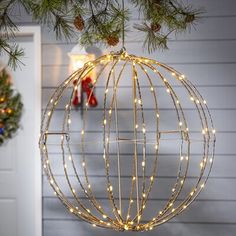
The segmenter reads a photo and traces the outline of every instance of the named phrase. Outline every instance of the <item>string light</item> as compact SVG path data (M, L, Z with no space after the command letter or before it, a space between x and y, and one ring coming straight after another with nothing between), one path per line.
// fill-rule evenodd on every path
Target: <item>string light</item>
M87 63L58 87L45 110L43 117L42 130L40 137L40 146L42 150L43 168L56 195L67 208L69 212L88 222L94 227L110 228L116 230L139 231L152 230L157 226L168 221L185 210L205 186L214 158L215 138L216 131L213 126L211 116L207 107L207 103L185 76L168 66L147 58L133 56L122 50L122 52L108 54ZM80 140L79 144L73 142L74 136L70 128L77 123L71 120L73 111L71 101L66 101L63 124L60 132L48 132L52 129L53 117L55 109L64 93L70 89L75 78L79 87L83 79L93 70L96 70L96 75L91 85L91 91L95 89L96 83L102 80L105 85L102 96L104 100L100 103L104 105L102 110L103 115L99 121L103 130L101 140L89 140L90 132L88 125L90 121L88 114L89 107L88 98L85 102L85 107L82 120ZM155 186L155 181L158 181L157 173L158 157L161 151L161 140L167 140L164 133L175 135L176 140L180 140L180 147L177 160L179 164L178 175L174 184L171 188L171 196L167 201L162 209L158 209L147 221L146 216L151 193L157 190L159 185ZM177 93L172 83L177 83L186 90L188 100L196 111L202 125L195 133L201 137L203 158L195 166L200 174L197 183L191 187L191 191L184 196L184 186L188 180L187 171L191 157L191 151L194 140L189 137L193 134L188 131L192 121L188 119L182 106L182 98ZM127 120L130 119L133 123L132 138L123 137L123 129L119 130L123 124L120 120L119 109L119 84L123 77L127 77L127 68L132 69L132 87L129 92L129 101L132 105L132 117L127 113ZM91 183L88 168L87 153L93 154L97 145L102 154L95 160L104 163L105 191L110 208L102 203L93 190L94 186L101 183ZM61 188L54 177L53 166L50 161L49 135L61 135L60 148L63 159L62 166L71 196L69 200L67 191ZM166 117L159 108L158 97L155 88L156 84L152 83L158 79L164 88L165 95L171 99L177 119L174 123L177 129L165 130L159 130L159 124ZM155 139L150 138L153 132L154 123L147 126L144 106L146 95L140 82L142 77L143 82L148 82L149 95L153 98L153 105L151 109L156 126ZM122 174L123 166L119 159L123 145L131 145L133 152L131 156L133 167L130 171L129 178L123 178ZM131 186L128 204L123 203L126 198L124 188ZM119 65L121 67L118 77L115 72ZM123 163L129 168L128 158ZM149 152L154 158L147 159ZM183 200L178 199L179 194L183 195ZM71 176L76 179L78 185L72 180ZM83 199L76 194L83 193ZM75 151L79 157L73 157ZM114 160L118 161L114 169ZM111 158L115 154L117 158ZM83 169L78 172L77 168ZM73 171L71 175L68 170Z

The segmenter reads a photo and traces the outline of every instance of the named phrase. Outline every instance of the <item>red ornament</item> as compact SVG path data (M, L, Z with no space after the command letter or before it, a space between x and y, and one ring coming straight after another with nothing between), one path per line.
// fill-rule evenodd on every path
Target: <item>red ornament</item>
M76 109L80 104L80 101L78 89L77 87L74 91L74 96L72 102L72 103ZM75 80L74 79L73 85L76 86L77 86L77 82L79 81Z
M94 93L92 90L93 85L91 77L87 77L82 81L81 86L82 88L81 93L85 92L87 96L88 105L91 107L96 107L98 103ZM74 90L74 94L73 98L72 103L76 109L77 108L81 103L80 97L79 94L79 89L75 87L78 86L78 81L76 80L74 80L73 84L75 88Z
M94 107L96 107L98 103L93 91L92 90L93 85L92 83L92 79L90 77L86 77L82 82L82 88L83 92L86 92L88 102L89 106Z

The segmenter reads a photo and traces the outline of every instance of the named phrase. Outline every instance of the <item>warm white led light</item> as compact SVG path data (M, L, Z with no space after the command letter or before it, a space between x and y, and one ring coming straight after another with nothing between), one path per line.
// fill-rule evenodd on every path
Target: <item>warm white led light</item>
M166 222L186 209L204 188L214 157L215 130L212 121L211 116L204 100L197 90L185 76L166 65L150 59L127 54L124 50L105 55L93 61L88 61L85 66L77 71L64 82L50 99L43 116L40 143L43 167L55 194L59 198L69 211L79 218L88 222L94 227L99 227L113 229L119 231L148 231ZM164 161L171 161L167 153L172 153L177 169L177 177L170 188L171 194L166 196L154 195L160 193L159 186L159 170L166 167ZM85 108L78 112L73 105L71 98L76 89L80 90L82 82L86 77L91 77L91 91L99 98L98 107L94 109L92 103L92 94L86 94ZM166 198L162 208L149 209L150 199L153 195L157 198ZM192 170L198 174L196 183L188 180ZM59 108L62 119L55 118L56 104L61 104ZM60 182L54 175L59 167L63 171L60 177ZM106 196L102 205L97 196ZM51 158L51 153L57 153L57 158ZM193 151L204 155L191 155ZM192 190L186 192L187 187ZM98 83L99 89L95 89Z

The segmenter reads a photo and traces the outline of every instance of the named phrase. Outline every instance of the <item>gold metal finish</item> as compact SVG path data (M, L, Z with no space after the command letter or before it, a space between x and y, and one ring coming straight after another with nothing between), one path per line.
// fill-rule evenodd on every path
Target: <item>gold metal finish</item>
M149 230L168 221L186 209L204 187L212 167L215 147L215 131L210 113L205 101L195 87L185 76L168 66L151 59L130 55L124 51L116 53L110 53L87 63L80 69L74 73L60 85L52 96L47 106L42 120L40 145L44 170L56 195L72 214L95 226L117 230L142 231ZM99 139L86 138L90 135L91 116L87 101L81 124L73 119L73 107L71 103L73 95L73 82L77 81L78 85L90 72L96 70L96 77L92 89L92 93L96 86L104 90L102 94L100 124L102 135ZM148 208L158 192L159 185L160 159L162 146L171 153L171 141L175 141L178 145L178 166L175 182L170 191L166 196L167 201L163 203L161 208L156 204L157 210L153 209L153 204ZM88 168L88 153L92 153L97 147L100 152L95 154L97 159L104 163L104 173L106 186L99 186L107 195L104 199L109 205L104 204L95 191ZM56 163L62 163L64 182L59 181L54 169L50 148L54 147L50 141L51 137L54 144L60 142ZM171 105L168 109L174 112L175 118L174 122L175 126L165 130L161 126L168 125L167 117L161 114L166 111L161 106L161 100L168 103L168 98ZM120 90L125 79L130 81L127 104L122 103ZM58 117L55 113L57 109L64 113L61 127L52 129L53 119ZM186 114L193 112L199 128L190 128L192 121ZM127 127L121 120L120 111L127 109ZM125 167L122 161L132 166L127 177L123 175ZM80 132L80 141L71 129L76 126ZM192 155L193 146L197 144L197 154ZM65 91L70 91L70 97L64 98ZM124 150L131 150L132 154L124 154ZM148 105L145 99L149 97L152 102ZM188 175L194 176L190 185ZM132 128L131 133L121 127ZM168 149L162 143L168 143ZM127 155L126 159L122 159L123 155ZM196 160L200 155L200 163ZM164 200L160 198L156 200L160 202ZM189 162L193 159L194 166ZM146 115L148 111L153 115ZM188 108L190 103L193 108ZM60 141L56 140L60 135ZM154 119L149 123L150 118ZM162 90L166 90L164 95Z

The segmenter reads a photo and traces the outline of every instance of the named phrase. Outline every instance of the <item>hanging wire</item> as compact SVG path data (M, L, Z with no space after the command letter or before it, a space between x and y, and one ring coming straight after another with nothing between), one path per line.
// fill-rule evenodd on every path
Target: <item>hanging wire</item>
M122 27L122 49L125 50L125 18L124 13L125 7L124 0L122 0L122 8L123 12Z

